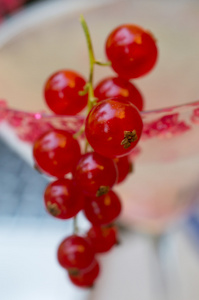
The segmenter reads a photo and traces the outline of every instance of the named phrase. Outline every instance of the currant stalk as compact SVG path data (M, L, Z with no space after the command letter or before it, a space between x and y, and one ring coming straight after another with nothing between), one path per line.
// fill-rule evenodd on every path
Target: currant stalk
M93 82L94 65L106 66L110 66L111 64L111 62L109 61L104 63L97 60L95 58L93 47L89 30L88 26L83 15L80 15L80 22L82 26L86 39L88 49L89 61L89 79L86 85L85 86L85 92L88 92L88 113L96 103L97 99L94 95Z
M95 61L95 58L92 44L90 34L87 23L86 22L83 15L80 15L80 22L82 26L86 39L88 48L89 62L89 79L85 87L88 93L88 113L96 102L96 98L94 97L93 82L93 73Z

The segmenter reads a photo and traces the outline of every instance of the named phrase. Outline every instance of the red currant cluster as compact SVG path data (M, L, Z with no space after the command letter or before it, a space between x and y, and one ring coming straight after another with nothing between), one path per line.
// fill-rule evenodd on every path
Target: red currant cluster
M157 56L157 48L152 35L135 25L123 25L115 29L108 37L106 44L106 52L109 60L108 64L117 72L118 77L104 79L93 90L93 68L94 64L105 65L95 60L87 24L82 16L81 21L87 40L90 62L90 74L88 82L79 74L70 70L62 70L52 75L45 84L45 98L48 105L57 115L73 115L78 113L88 104L88 114L82 129L74 135L64 130L53 129L42 135L34 144L33 154L37 168L43 172L57 178L47 186L44 195L45 206L48 212L56 218L67 219L74 217L74 233L62 241L58 249L58 260L61 266L66 269L72 282L78 286L88 287L92 286L99 273L99 265L96 259L96 254L108 251L117 243L117 230L113 222L119 215L121 211L121 201L112 188L115 184L122 182L130 172L131 166L128 156L140 139L143 125L139 111L143 106L142 96L129 79L141 76L149 71L155 63ZM83 236L77 233L76 215L81 209L92 225L89 231ZM85 150L83 155L80 148L79 139L84 133Z

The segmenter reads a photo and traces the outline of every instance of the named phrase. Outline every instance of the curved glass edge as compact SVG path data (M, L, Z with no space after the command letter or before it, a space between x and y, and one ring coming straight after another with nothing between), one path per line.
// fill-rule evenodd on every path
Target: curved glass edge
M27 142L33 143L40 135L49 130L55 128L66 130L74 134L80 130L83 124L85 119L84 115L67 116L63 115L48 114L44 112L28 112L11 109L8 107L6 102L0 100L0 122L6 121L7 124L12 127L20 139ZM161 109L151 111L141 112L141 115L144 123L142 135L142 140L147 140L155 137L166 138L170 138L181 135L188 132L192 132L192 129L199 128L199 101L197 101L192 103L188 104Z
M156 109L145 111L141 111L141 116L142 116L144 120L149 116L151 116L161 114L170 114L173 112L177 111L178 113L182 113L186 111L188 111L199 106L199 100L193 102L184 104ZM70 116L72 115L58 115L51 113L47 113L43 111L39 112L35 112L23 111L11 108L10 108L5 100L0 100L0 112L8 112L19 113L24 114L24 118L26 116L35 116L36 119L47 118L56 118L54 117L69 118L74 117L80 119L84 119L84 116L80 115Z

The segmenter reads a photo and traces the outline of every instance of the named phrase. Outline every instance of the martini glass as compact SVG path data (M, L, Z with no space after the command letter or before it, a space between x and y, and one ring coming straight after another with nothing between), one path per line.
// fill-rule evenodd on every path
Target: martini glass
M123 201L123 210L120 220L121 224L130 231L123 233L129 243L133 231L139 232L139 237L153 237L153 242L156 258L161 254L163 233L169 232L169 236L188 216L198 200L199 188L199 141L198 137L199 129L198 73L197 56L199 52L198 25L197 11L199 7L198 3L194 1L174 1L170 2L160 1L141 1L137 2L126 0L124 1L52 1L35 6L25 13L21 13L9 22L2 25L0 33L0 76L2 84L1 89L0 116L1 121L0 128L1 137L17 152L33 166L32 144L40 134L53 127L63 128L76 133L84 121L84 114L76 117L64 116L55 116L47 110L43 100L42 91L43 83L50 74L59 69L73 69L85 75L88 73L88 61L86 43L78 20L80 13L84 14L90 28L96 57L105 61L104 52L104 42L108 33L119 24L126 23L135 23L151 30L157 39L160 54L157 66L150 74L140 79L134 80L145 98L145 109L142 113L144 128L141 142L132 154L131 158L135 167L135 171L124 184L119 185L116 189ZM94 292L90 293L89 299L121 299L122 295L118 293L114 294L112 289L105 294L97 288ZM157 299L168 299L168 295L164 295L165 283L162 260L158 258L157 266L162 287ZM97 68L95 75L95 82L106 76L115 74L108 68ZM142 295L141 299L156 299L154 295L150 297L148 292L148 296ZM112 283L116 286L119 279L114 277ZM100 287L108 281L102 278ZM128 286L125 299L129 297ZM129 261L131 256L128 250ZM134 273L128 270L128 274Z

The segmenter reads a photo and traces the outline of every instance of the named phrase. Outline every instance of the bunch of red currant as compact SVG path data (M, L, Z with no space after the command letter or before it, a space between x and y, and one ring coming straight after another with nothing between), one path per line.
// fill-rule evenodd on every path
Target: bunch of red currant
M74 115L78 113L88 105L88 114L81 130L74 135L64 130L54 129L45 133L35 142L33 153L36 165L41 171L57 179L47 186L44 195L44 200L47 211L56 218L64 219L75 218L74 233L63 240L59 246L57 254L60 265L68 271L69 277L75 285L85 287L92 286L99 273L99 265L95 254L109 251L117 242L117 230L113 223L121 211L121 201L112 188L115 184L122 182L130 172L131 166L128 156L137 144L141 136L143 124L139 111L143 106L142 97L137 88L128 80L143 75L153 68L157 58L157 50L155 41L151 34L136 25L127 24L117 27L108 37L106 43L106 52L109 62L104 64L99 62L95 59L87 25L82 15L81 23L85 33L89 50L90 68L89 80L87 81L79 74L70 70L61 70L51 76L45 84L45 98L48 105L57 115ZM104 65L111 65L119 77L104 78L93 90L93 68L95 64ZM83 236L79 235L75 216L81 209L92 225L89 231ZM80 148L79 138L84 135L85 147L83 155Z

